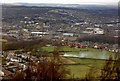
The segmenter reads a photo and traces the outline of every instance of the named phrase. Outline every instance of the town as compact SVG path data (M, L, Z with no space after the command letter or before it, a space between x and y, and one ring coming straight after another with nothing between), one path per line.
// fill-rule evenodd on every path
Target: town
M7 5L3 5L2 9L3 13L2 20L2 27L0 27L2 31L0 34L2 37L1 41L3 46L2 49L1 54L3 71L2 69L0 76L6 79L6 78L10 79L12 75L16 73L16 71L26 70L26 69L29 65L29 60L33 61L34 62L44 61L48 61L48 57L55 51L51 51L52 48L52 50L58 46L59 47L66 48L58 51L66 54L64 55L61 54L61 59L66 61L62 62L66 65L71 64L66 62L69 61L74 58L72 57L66 57L71 50L72 50L72 54L74 52L80 52L81 56L73 55L76 57L83 58L90 58L99 60L104 59L104 60L108 59L109 57L110 54L112 54L112 55L119 52L120 48L119 47L120 41L118 41L119 39L119 34L118 34L120 31L118 26L120 23L118 18L117 9L111 8L102 9L102 8L97 10L91 9L84 9L67 7L55 7L41 6L43 7L35 6L14 6L6 4ZM102 52L109 53L110 53L107 57L103 58L102 56L93 58L95 57L92 56L88 57L84 55L82 57L82 52L88 51L93 50L95 53L97 49L98 54L102 49ZM75 63L73 59L71 63L74 65L75 64L80 64L76 62ZM38 52L42 54L38 54L38 53ZM46 54L46 58L44 58L45 56ZM40 56L43 55L43 57Z

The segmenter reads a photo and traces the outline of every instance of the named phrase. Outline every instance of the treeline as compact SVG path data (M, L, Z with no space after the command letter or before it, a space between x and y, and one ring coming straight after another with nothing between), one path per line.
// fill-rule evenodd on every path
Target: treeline
M74 78L71 74L70 70L64 67L63 64L64 66L62 59L61 60L60 55L59 48L57 48L53 53L53 57L49 58L49 60L45 60L37 62L32 62L34 61L29 60L29 65L26 70L17 71L11 78L11 79L7 81L120 81L120 59L118 58L118 54L116 54L116 57L113 61L113 58L111 57L107 60L105 61L105 65L104 65L102 70L101 68L101 75L100 77L96 77L94 76L95 72L96 72L94 67L91 67L90 71L89 72L86 76L86 77L82 79L76 78ZM43 57L41 58L45 58L47 57ZM4 81L3 79L2 81Z
M120 38L118 35L118 38L114 37L114 36L100 35L92 35L90 36L81 37L77 39L79 42L86 41L96 42L105 43L111 43L109 44L119 43L120 45L120 40L119 42Z
M2 43L2 49L3 51L12 50L16 50L20 49L29 50L38 48L44 46L51 41L44 39L33 39L35 40L27 41L23 40L19 41L8 42L6 43Z

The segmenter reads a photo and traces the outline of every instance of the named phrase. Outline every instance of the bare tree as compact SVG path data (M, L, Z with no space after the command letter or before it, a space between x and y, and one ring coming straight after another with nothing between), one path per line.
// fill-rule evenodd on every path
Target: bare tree
M102 70L101 79L101 81L120 81L120 64L119 53L117 53L115 58L114 60L111 56L108 60L107 59L105 65Z
M60 81L66 77L69 73L69 71L64 68L62 61L59 55L59 53L57 50L53 52L53 57L52 57L49 59L46 58L47 57L43 57L44 59L41 61L40 59L39 63L31 62L29 64L27 69L23 71L24 70L20 71L16 72L16 73L13 77L12 81L24 81L22 80L29 81Z

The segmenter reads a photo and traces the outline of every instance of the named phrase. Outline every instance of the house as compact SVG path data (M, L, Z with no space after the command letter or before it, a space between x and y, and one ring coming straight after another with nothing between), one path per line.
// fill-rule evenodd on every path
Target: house
M19 59L15 58L10 58L10 61L15 62L19 62Z
M85 34L104 34L104 30L100 28L86 28L85 31L82 32Z
M72 37L74 36L74 33L63 33L63 36L67 36Z
M18 37L19 31L17 30L9 30L9 32L7 32L7 35L15 37Z
M34 36L40 36L49 35L49 32L44 31L41 31L37 32L31 32L31 35Z

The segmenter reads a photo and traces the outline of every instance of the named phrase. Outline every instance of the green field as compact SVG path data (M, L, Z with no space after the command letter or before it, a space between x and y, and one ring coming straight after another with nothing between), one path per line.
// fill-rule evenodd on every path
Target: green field
M98 77L101 75L101 70L103 67L105 63L105 60L99 59L96 58L98 58L105 55L105 57L110 57L108 56L113 55L115 54L104 50L91 48L71 48L67 46L64 46L60 48L59 51L65 51L65 53L76 55L79 55L81 53L88 53L87 56L89 58L85 58L71 57L62 57L64 58L63 62L64 60L67 64L64 65L66 68L70 70L71 74L71 75L67 77L72 78L79 78L81 79L86 77L86 73L87 75L91 69L95 69L91 72L93 72L91 76ZM56 47L43 47L42 49L49 52L53 52L55 48ZM96 59L95 59L91 57L95 57Z
M105 60L99 60L95 59L94 61L94 59L90 59L78 58L67 58L75 62L80 64L81 65L85 65L90 67L90 66L94 67L94 64L96 68L101 69L103 66L105 62Z
M59 51L63 51L68 52L74 54L78 54L80 52L87 52L91 53L98 54L104 51L100 49L88 48L72 48L68 46L62 46L64 47L60 47L59 50ZM53 52L56 48L57 47L51 46L49 47L43 47L42 49L49 52ZM106 51L108 54L114 54L112 52Z
M71 72L70 76L67 77L69 78L80 78L81 79L85 77L90 68L84 65L65 65L65 66L69 71L70 69L70 74Z
M71 73L71 77L72 76L75 78L81 78L81 79L86 77L86 74L88 74L91 68L92 69L93 67L94 71L93 70L94 74L93 76L95 77L99 77L101 73L101 69L102 69L105 63L105 60L99 60L87 59L73 58L66 58L73 61L80 64L73 65L75 64L71 65L66 65L64 66L68 68L66 69L69 69Z
M68 51L76 51L85 50L85 48L77 48L72 48L68 46L64 46L60 47L61 50ZM53 51L56 47L55 46L51 46L49 47L43 47L43 49L49 51ZM86 48L86 49L90 49L88 48Z
M71 48L67 46L62 46L64 47L60 47L59 50L60 51L62 51L65 55L70 56L72 55L72 57L75 56L81 58L87 58L100 59L108 59L110 55L111 56L114 57L114 53L104 50L100 49L88 48ZM57 48L52 46L50 47L43 47L42 49L49 52L52 52Z

